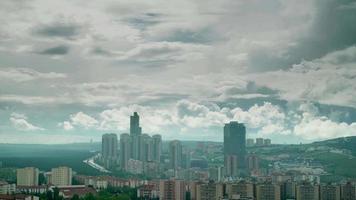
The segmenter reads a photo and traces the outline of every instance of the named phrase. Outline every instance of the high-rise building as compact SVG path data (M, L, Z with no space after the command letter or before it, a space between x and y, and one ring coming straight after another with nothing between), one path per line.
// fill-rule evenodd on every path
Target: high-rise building
M236 122L236 120L224 125L224 153L226 173L227 176L237 176L241 171L245 170L246 148L246 129L244 125L244 124Z
M187 199L185 197L186 190L185 192L185 182L181 180L160 180L159 187L160 195L160 199L169 200L183 200Z
M32 167L27 167L25 168L17 169L17 185L20 186L37 186L39 183L39 172L38 168Z
M253 154L249 155L247 157L247 166L248 170L252 173L258 173L259 169L259 159L257 155Z
M140 160L140 152L141 154L140 147L140 136L142 133L142 129L140 126L140 120L139 116L137 112L134 112L132 116L130 116L130 132L132 145L131 148L131 157L136 160Z
M160 163L161 152L162 148L162 139L161 135L160 135L157 134L152 136L153 142L153 161L159 163Z
M107 133L109 134L104 134L102 137L102 158L105 166L109 168L110 168L114 167L117 163L118 159L118 139L116 134L112 133Z
M139 120L139 116L137 112L134 112L133 116L130 116L130 134L133 135L141 135L142 131L141 127L140 126Z
M344 200L355 200L356 198L356 189L355 185L350 182L347 183L341 186L341 199Z
M175 169L175 170L181 167L182 161L182 146L181 142L177 140L172 140L169 145L170 165L171 169Z
M139 136L139 160L143 162L153 161L153 141L151 137L147 134L143 134Z
M300 185L297 185L296 188L296 199L299 200L319 200L319 186L317 185L313 185L309 183L304 183Z
M340 200L340 195L341 197L340 191L340 187L337 185L333 185L330 184L326 185L321 185L320 188L320 196L322 200Z
M62 166L57 168L52 168L51 173L51 178L50 183L54 185L55 186L65 186L72 185L72 169L68 167Z
M285 199L296 199L296 182L294 182L290 180L286 181L285 181L282 186L282 192L281 190L282 196L282 198Z
M262 183L264 184L260 184L256 185L256 200L280 200L281 198L281 193L280 189L281 189L280 185L269 183Z
M120 135L120 163L121 169L126 170L127 170L128 165L128 161L131 157L131 139L129 134L125 133Z
M237 156L235 155L227 155L224 157L224 161L225 175L228 176L238 176L239 174Z

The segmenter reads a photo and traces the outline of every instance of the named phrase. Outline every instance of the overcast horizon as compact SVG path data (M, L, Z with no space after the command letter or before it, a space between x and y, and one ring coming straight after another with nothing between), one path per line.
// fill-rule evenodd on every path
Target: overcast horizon
M163 135L163 140L179 139L183 140L222 141L224 122L237 121L246 124L248 138L271 138L273 143L302 143L356 135L356 0L268 0L264 1L226 0L198 0L146 1L140 0L98 1L70 0L56 1L34 0L1 0L0 5L0 143L36 143L47 144L98 141L104 133L127 133L129 128L129 117L136 110L140 116L143 133Z

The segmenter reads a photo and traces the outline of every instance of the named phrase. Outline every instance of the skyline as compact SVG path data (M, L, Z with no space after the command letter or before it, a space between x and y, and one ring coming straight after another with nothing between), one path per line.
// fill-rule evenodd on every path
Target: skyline
M355 2L351 0L340 1L334 0L294 0L286 2L278 0L256 1L231 0L215 1L130 1L112 1L88 2L83 0L50 2L42 0L20 1L2 0L0 4L0 143L63 143L99 141L104 133L129 133L129 116L136 111L141 117L142 133L161 134L163 139L223 141L223 125L233 120L246 125L247 138L268 137L275 143L302 143L346 136L356 136L356 47Z

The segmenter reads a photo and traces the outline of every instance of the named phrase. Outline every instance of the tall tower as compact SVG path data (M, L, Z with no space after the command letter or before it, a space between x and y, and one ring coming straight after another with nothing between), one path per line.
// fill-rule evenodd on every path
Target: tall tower
M127 170L128 162L131 156L131 139L129 134L125 133L120 135L120 163L121 169L126 170Z
M142 131L142 130L139 123L139 116L137 112L134 112L133 116L130 116L130 134L133 135L141 135Z
M226 174L228 176L238 176L240 172L244 171L246 166L245 162L246 156L246 129L244 125L244 124L236 122L237 121L233 121L224 125L224 155Z
M130 133L132 145L131 148L131 157L136 160L139 160L140 158L140 137L142 133L142 128L140 127L139 120L139 116L137 112L134 112L132 116L130 116Z
M116 164L118 157L118 139L116 134L112 133L107 133L109 134L104 134L102 137L102 158L105 165L105 166L110 168L111 167Z
M170 164L171 169L175 169L175 170L181 167L182 159L182 147L181 142L177 140L174 140L170 142L169 146Z

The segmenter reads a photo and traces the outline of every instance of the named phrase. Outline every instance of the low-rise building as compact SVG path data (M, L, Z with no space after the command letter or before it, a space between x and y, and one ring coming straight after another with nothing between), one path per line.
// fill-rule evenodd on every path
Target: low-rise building
M0 181L0 194L14 194L16 191L16 186L15 184L11 184L5 181Z

